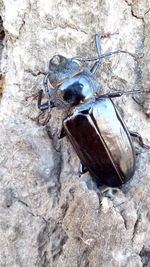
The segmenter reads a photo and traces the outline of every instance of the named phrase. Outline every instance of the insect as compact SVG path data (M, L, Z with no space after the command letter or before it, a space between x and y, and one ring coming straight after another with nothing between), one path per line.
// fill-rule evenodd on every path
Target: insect
M44 86L48 101L42 105L43 90L40 90L38 100L38 106L42 112L47 109L49 116L45 119L45 124L49 121L51 109L55 107L62 107L66 109L67 116L63 120L60 138L62 138L66 135L69 139L79 158L81 160L80 171L82 173L89 171L98 185L102 184L107 185L112 187L121 185L127 181L133 176L135 169L135 153L132 141L131 136L137 137L141 145L148 149L150 147L144 144L142 138L138 133L129 131L114 104L112 98L121 96L126 94L143 93L149 93L150 89L145 89L144 91L136 90L124 92L117 92L105 94L99 94L100 90L101 90L100 85L95 75L97 70L101 64L102 59L108 56L119 53L126 53L135 58L135 56L128 52L123 50L119 50L104 54L101 51L101 39L109 36L112 34L100 35L96 34L96 44L98 56L91 58L83 58L79 57L67 58L60 55L56 55L51 58L49 62L49 68L48 72L44 78ZM81 67L79 63L83 61L94 61L94 66L90 69L85 67Z

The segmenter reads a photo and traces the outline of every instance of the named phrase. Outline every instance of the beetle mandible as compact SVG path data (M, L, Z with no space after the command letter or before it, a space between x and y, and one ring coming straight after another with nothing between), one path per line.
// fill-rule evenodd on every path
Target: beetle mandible
M48 108L49 115L52 108L61 106L66 108L67 112L67 116L64 118L60 139L66 135L69 139L81 161L80 170L81 173L89 171L98 185L102 184L107 185L112 187L121 185L127 181L133 176L135 169L135 153L132 141L130 136L138 137L140 144L149 150L150 146L145 145L141 137L138 133L129 131L111 99L114 97L119 97L125 94L144 93L149 93L150 89L145 89L144 91L136 90L124 92L117 92L99 95L100 85L95 75L96 72L101 63L102 59L108 56L119 53L126 53L135 58L135 56L127 51L119 50L104 54L101 51L101 39L109 36L112 34L96 35L96 44L98 56L91 58L83 58L79 57L67 58L60 55L56 55L51 58L49 62L49 68L48 72L44 78L44 88L48 98L48 101L44 104L41 103L42 99L43 90L40 90L38 100L38 107L43 111ZM89 69L85 67L81 67L79 63L82 61L95 61L93 68ZM49 121L50 116L48 116L45 122L45 124Z

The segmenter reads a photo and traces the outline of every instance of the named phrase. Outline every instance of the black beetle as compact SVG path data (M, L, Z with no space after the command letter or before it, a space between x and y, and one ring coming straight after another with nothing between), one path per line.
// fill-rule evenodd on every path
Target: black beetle
M144 145L142 138L138 133L129 131L111 99L113 97L118 97L124 94L129 94L150 92L149 89L143 91L137 90L123 92L107 93L109 94L97 95L100 91L100 85L95 76L95 72L101 63L102 58L118 53L127 53L135 58L135 56L128 52L123 50L119 50L105 54L101 54L101 38L110 37L110 33L106 35L96 35L96 44L98 53L98 57L92 58L84 58L76 57L68 59L60 55L56 55L49 61L49 70L44 79L44 85L48 98L48 102L41 104L43 90L40 91L38 101L38 107L42 110L48 109L49 113L52 107L65 107L67 111L67 116L63 121L63 125L60 137L61 138L67 135L81 161L81 173L83 173L87 170L91 173L93 178L99 185L104 184L112 187L121 185L127 181L133 176L135 169L135 153L130 135L132 135L139 138L141 145L146 148L150 148L149 146ZM95 61L95 62L91 70L85 67L81 67L78 61ZM45 122L46 124L49 119L49 116Z

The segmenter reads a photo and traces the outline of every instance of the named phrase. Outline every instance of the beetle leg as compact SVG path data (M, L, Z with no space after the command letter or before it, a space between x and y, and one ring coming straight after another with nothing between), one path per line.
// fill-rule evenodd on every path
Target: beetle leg
M48 109L48 107L49 103L47 101L47 107L46 104L41 105L43 94L43 89L42 89L40 90L39 91L39 92L37 96L38 96L38 108L42 110L47 109ZM48 80L50 73L47 73L44 77L43 82L45 91L48 95L49 99L50 97L50 95L51 91L48 85ZM44 107L45 105L45 109Z
M125 93L123 92L117 91L119 92L115 92L102 95L98 96L98 100L100 98L104 98L109 97L107 98L119 97L123 95Z
M143 91L138 90L134 90L132 91L121 91L109 93L102 95L99 96L99 98L107 97L110 98L116 97L120 97L124 95L132 94L136 93L135 94Z
M39 106L37 107L42 111L43 111L47 109L49 109L49 106L51 110L54 106L55 108L54 102L50 101L48 104L48 101L46 102L43 104L42 104Z
M51 116L50 112L53 107L55 107L54 103L51 101L48 102L50 103L46 102L46 103L39 106L40 110L42 111L39 115L37 119L38 124L41 125L46 125L49 121ZM43 111L47 110L47 115L45 115L45 112Z
M123 91L119 91L106 94L102 95L101 95L96 99L102 98L109 97L107 98L119 97L124 95L135 94L141 94L150 93L150 88L146 88L148 89L140 90L135 90Z
M38 97L38 107L40 110L41 102L42 102L43 90L41 90L43 89L39 90Z
M100 57L102 53L101 45L101 41L102 35L100 35L96 34L95 37L96 44L98 56ZM93 73L95 73L100 65L101 63L101 59L99 59L99 60L95 62L95 63L91 69L90 71Z
M113 195L120 191L119 189L114 187L115 188L112 188L107 186L105 187L101 190L102 195L105 197L111 198L115 196Z
M66 136L66 133L63 125L61 129L60 136L57 138L61 139Z
M88 170L82 162L80 162L80 165L79 170L80 174L83 174L87 172Z
M41 113L40 113L37 119L38 124L41 125L46 125L48 122L50 118L50 112L53 107L55 107L55 106L54 102L50 101L50 96L48 100L48 101L42 104L40 103L42 102L43 90L40 90L38 96L38 108L43 112ZM46 117L44 112L45 110L49 111L46 113L48 113Z
M118 32L113 33L101 34L96 34L95 37L96 46L98 55L98 57L101 57L102 56L101 41L102 38L107 38L111 36L111 35L118 34ZM97 60L93 66L90 71L93 73L97 73L96 72L98 68L101 64L101 59Z
M48 101L43 104L41 104L42 100L43 92L43 90L40 90L38 96L38 108L42 111L47 110L45 109L49 109L49 105L51 109L52 108L55 107L54 102L50 101L48 103Z
M38 108L43 111L44 110L48 109L48 102L47 102L43 104L40 103L42 103L43 91L44 90L40 90L38 96L38 101L37 105L38 103Z
M142 147L146 149L150 149L150 146L145 144L144 143L142 138L140 134L136 132L132 131L129 131L131 136L138 138L138 141L141 146Z
M46 103L41 104L43 95L43 90L41 90L39 91L38 100L38 108L42 111L48 110L46 111L48 112L47 117L46 115L45 117L43 112L39 114L38 119L38 123L41 125L46 125L48 122L50 118L50 112L53 107L55 107L55 106L54 102L50 100L51 96L55 93L54 89L51 85L51 87L48 85L49 81L50 72L48 72L44 77L43 81L45 93L47 94L47 97L48 99Z
M33 94L29 96L28 96L24 99L26 99L27 102L29 98L33 98L31 99L34 100L38 98L39 94L40 93L35 93L37 94Z
M50 89L48 85L50 73L49 71L44 77L43 82L45 90L45 93L46 91L49 95L49 91Z

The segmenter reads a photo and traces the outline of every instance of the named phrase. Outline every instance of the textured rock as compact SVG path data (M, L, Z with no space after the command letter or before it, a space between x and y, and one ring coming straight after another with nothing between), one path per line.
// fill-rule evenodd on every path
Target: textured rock
M41 266L46 267L53 266L64 267L85 266L97 267L101 266L130 267L150 266L150 229L149 225L150 217L149 207L150 203L149 191L150 181L150 153L140 148L140 153L137 158L137 168L133 179L117 190L113 190L111 194L102 193L102 188L97 188L88 173L79 178L78 169L79 161L70 144L66 139L58 140L63 114L60 110L52 110L52 116L48 128L37 125L36 120L39 112L36 107L36 102L25 98L41 89L44 75L48 69L48 61L54 54L58 53L68 57L77 56L94 56L95 52L94 34L120 31L118 35L114 35L110 38L102 41L103 52L121 49L127 50L139 56L137 63L130 55L121 54L112 56L104 60L97 76L104 91L140 89L150 87L150 37L150 4L148 0L140 1L120 0L71 1L23 0L1 0L0 7L1 12L0 31L0 101L0 146L1 150L0 157L0 254L0 266ZM150 96L146 95L134 96L139 105L130 97L123 97L115 101L130 129L140 132L144 138L145 142L150 142L149 132ZM50 131L51 138L47 135L47 130Z

